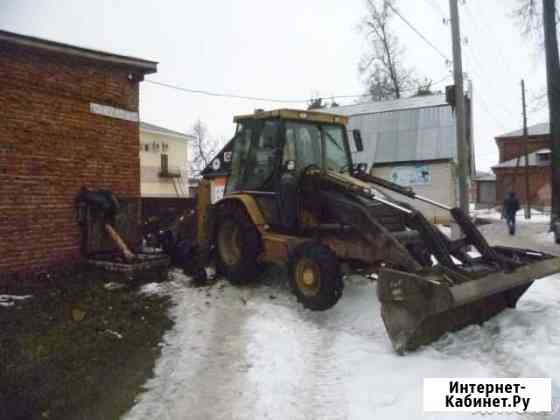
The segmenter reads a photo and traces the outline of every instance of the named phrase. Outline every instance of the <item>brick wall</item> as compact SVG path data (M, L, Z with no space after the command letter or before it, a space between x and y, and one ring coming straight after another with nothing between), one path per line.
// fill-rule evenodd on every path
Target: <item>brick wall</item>
M62 55L0 44L0 275L42 271L58 264L77 260L79 256L80 234L74 216L74 198L82 185L97 189L110 189L120 196L137 198L140 194L139 165L139 132L137 123L93 114L89 111L90 101L138 112L138 82L128 80L128 70Z
M515 192L521 203L526 203L526 192L525 170L523 166L518 169L514 168L495 168L494 171L496 175L496 189L497 201L500 206L507 194L511 191ZM543 167L529 167L529 186L530 200L532 205L539 208L549 208L551 203L550 176L550 166Z
M506 161L525 155L525 145L523 137L516 137L512 138L497 139L497 143L499 151L499 159L500 163ZM528 143L528 149L529 153L545 148L550 148L550 139L548 135L546 136L539 136L531 137Z

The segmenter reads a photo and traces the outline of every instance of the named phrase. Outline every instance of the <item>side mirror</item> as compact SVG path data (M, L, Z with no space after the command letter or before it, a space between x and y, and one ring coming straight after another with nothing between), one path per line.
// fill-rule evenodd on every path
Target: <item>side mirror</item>
M362 152L364 150L363 143L360 130L359 129L356 129L352 130L353 137L356 149L358 152Z

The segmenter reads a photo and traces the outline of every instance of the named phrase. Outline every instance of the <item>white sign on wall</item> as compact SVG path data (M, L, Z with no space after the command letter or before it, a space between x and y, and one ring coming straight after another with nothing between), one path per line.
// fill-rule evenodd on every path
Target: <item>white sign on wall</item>
M392 168L391 175L391 181L402 186L427 185L431 183L431 165L416 164L418 165L400 166Z
M94 103L90 103L90 112L96 114L105 116L113 118L121 119L134 122L139 122L139 117L138 112L134 112L128 111L123 109L105 105Z

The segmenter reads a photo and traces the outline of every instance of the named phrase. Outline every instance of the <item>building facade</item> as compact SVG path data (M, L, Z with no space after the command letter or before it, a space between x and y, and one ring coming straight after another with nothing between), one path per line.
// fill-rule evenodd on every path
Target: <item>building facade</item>
M191 136L151 124L140 122L140 163L141 193L142 197L165 197L184 198L190 196L189 140L193 138Z
M139 100L139 84L146 73L154 73L158 67L155 62L97 51L7 32L0 32L0 278L21 277L48 270L53 267L78 260L80 256L80 230L76 222L75 199L82 186L90 188L111 190L120 197L138 198L140 194L139 134L138 112Z
M529 176L529 200L532 206L545 210L549 209L551 204L551 171L550 167L551 157L551 147L549 123L541 123L528 128L527 142L522 130L518 130L498 136L495 140L499 150L499 156L500 162L492 168L496 176L496 187L497 201L501 202L509 192L514 191L523 204L527 204L526 187L526 172ZM528 151L528 171L525 167L525 146Z
M472 179L471 192L471 203L474 203L476 209L488 209L496 207L498 203L496 185L496 177L494 174L486 173L479 173Z
M405 186L412 187L419 194L453 207L457 205L458 198L456 173L457 155L456 128L455 112L446 101L445 95L437 94L403 99L330 108L327 112L338 113L349 117L348 131L351 140L353 130L360 130L364 147L363 151L353 151L354 162L367 163L372 174ZM447 223L450 217L448 212L414 200L413 205L424 213L427 218L436 223ZM474 170L474 161L471 137L471 122L467 119L467 132L471 174ZM469 111L471 101L467 98L467 107ZM400 200L409 201L403 197L394 197Z

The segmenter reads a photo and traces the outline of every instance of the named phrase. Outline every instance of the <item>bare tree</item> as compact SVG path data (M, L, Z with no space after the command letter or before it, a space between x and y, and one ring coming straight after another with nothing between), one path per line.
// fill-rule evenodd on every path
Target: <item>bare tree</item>
M361 28L370 43L370 50L362 58L359 65L359 72L365 76L365 82L368 90L367 95L375 101L400 98L404 92L410 89L413 85L412 70L405 67L403 61L404 49L400 44L398 39L391 29L390 24L393 17L394 0L366 0L367 8L367 14L361 23Z
M518 6L513 12L513 17L517 18L522 30L522 34L529 37L533 37L538 40L541 47L544 47L543 40L543 33L542 6L540 1L534 0L517 0Z
M426 78L422 81L419 80L415 82L417 83L416 93L412 96L418 97L419 96L426 96L433 95L437 92L432 91L432 80Z
M327 105L323 102L323 98L315 96L311 98L308 102L308 106L307 108L308 110L321 109L325 108Z
M340 105L335 101L334 97L330 99L330 102L324 101L323 102L323 98L316 95L315 95L308 101L308 105L307 109L310 110L318 110L320 109L337 107Z
M195 137L191 145L192 156L191 163L191 167L193 176L196 177L200 176L200 172L206 167L217 153L219 146L218 142L209 138L207 127L199 118L192 126L192 131Z

